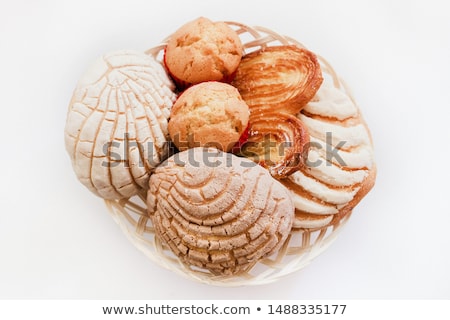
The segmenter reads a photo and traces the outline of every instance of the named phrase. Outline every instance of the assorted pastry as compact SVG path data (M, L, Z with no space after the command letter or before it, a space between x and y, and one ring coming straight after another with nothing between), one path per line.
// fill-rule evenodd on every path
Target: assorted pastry
M239 140L242 134L248 125L249 115L249 109L236 88L228 84L214 81L210 81L197 84L185 90L176 101L172 109L168 126L170 137L175 145L180 151L198 146L204 147L213 146L220 150L226 151L230 151Z
M229 82L233 77L240 63L243 53L243 47L240 39L237 33L224 22L214 22L205 18L201 17L184 25L172 34L166 45L164 55L164 63L168 72L181 89L196 84L207 81L218 81Z
M169 138L168 123L172 106L176 99L175 86L160 63L152 57L141 52L131 51L120 51L107 54L96 60L78 82L71 99L65 127L65 147L72 161L74 170L81 183L98 196L107 199L119 199L134 196L142 189L146 189L152 169L159 165L168 155L167 143Z
M357 106L345 90L335 84L340 81L323 72L320 61L315 53L296 45L268 46L246 54L238 33L226 23L199 18L180 27L168 39L161 62L152 56L136 51L119 51L104 55L93 64L78 83L69 106L65 131L65 143L78 179L95 194L105 199L118 200L145 193L149 217L153 223L155 234L184 264L206 270L216 275L233 275L249 270L259 261L280 249L293 229L321 229L350 212L374 184L376 174L370 135Z
M225 275L247 270L262 258L277 251L287 238L291 230L294 218L294 206L287 190L280 182L272 178L268 171L247 159L215 149L206 150L202 146L183 151L171 157L151 175L147 200L148 210L157 234L181 260L190 265L207 269L214 274ZM209 159L205 162L205 151Z

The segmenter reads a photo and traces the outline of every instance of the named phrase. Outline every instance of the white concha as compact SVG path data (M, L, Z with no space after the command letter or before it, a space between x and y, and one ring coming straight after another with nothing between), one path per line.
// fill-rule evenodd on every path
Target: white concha
M296 210L295 228L322 228L331 222L334 215L350 212L352 208L373 185L375 173L375 167L373 157L373 149L369 131L362 118L359 109L338 80L325 72L323 83L313 99L308 103L298 116L306 126L310 135L310 148L306 165L286 179L281 181L290 190Z
M152 170L167 157L168 121L172 105L175 100L174 85L159 62L153 57L137 51L117 51L102 56L90 67L78 83L69 106L65 130L65 139L66 149L70 156L74 170L78 178L86 187L97 195L106 199L120 199L136 195L141 188L148 189L148 180Z
M247 270L262 258L275 252L280 248L290 233L294 217L294 207L288 191L263 168L250 160L212 149L194 148L174 155L156 169L150 180L150 187L147 199L148 210L156 232L161 240L183 261L189 265L206 269L215 274L234 274Z

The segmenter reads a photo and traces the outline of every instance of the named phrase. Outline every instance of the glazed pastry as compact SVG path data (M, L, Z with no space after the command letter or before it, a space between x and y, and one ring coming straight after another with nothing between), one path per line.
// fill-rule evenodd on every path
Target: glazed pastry
M232 83L239 91L249 107L252 114L262 114L268 112L282 112L294 115L298 113L315 94L319 88L322 82L322 77L320 65L315 54L306 49L295 46L276 46L265 48L248 54L243 57Z
M225 151L231 150L241 136L248 124L249 114L249 110L247 105L241 97L237 89L228 84L217 82L205 82L193 86L186 90L177 100L172 109L170 119L168 126L170 137L179 150L201 146L210 146Z
M296 209L295 227L304 228L320 228L330 223L334 218L338 219L352 210L353 208L372 187L375 181L376 169L374 164L372 143L369 131L362 118L359 109L343 88L342 83L336 88L336 80L328 76L314 98L307 104L298 117L308 129L310 136L310 148L306 165L281 182L290 190Z
M241 60L243 52L243 48L239 37L236 32L223 22L213 22L208 19L201 17L184 25L175 32L170 38L166 46L164 58L165 64L170 74L182 90L183 89L194 84L207 81L221 81L230 82Z
M264 169L248 159L237 157L229 153L224 153L214 149L194 148L174 155L156 169L150 180L150 187L147 199L148 211L158 236L186 265L202 268L219 275L234 274L250 269L257 261L277 251L288 237L293 223L294 207L288 191Z
M70 156L74 170L79 180L90 190L97 195L106 199L117 199L129 197L148 187L148 181L151 170L167 157L168 121L172 105L175 100L174 85L159 62L152 57L140 52L132 51L119 51L102 56L90 67L78 83L69 106L65 130L65 141L66 149Z
M286 177L298 170L305 165L309 144L309 135L307 129L303 123L295 116L282 113L272 112L273 113L253 114L246 140L239 150L239 154L248 158L268 169L270 173L273 177L281 179Z

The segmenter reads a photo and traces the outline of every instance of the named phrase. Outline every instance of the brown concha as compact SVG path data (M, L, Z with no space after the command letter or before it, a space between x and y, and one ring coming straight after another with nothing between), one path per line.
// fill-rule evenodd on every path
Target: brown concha
M156 169L150 180L150 187L147 198L148 211L158 236L185 264L208 270L214 274L235 274L248 270L262 258L276 252L286 240L292 227L294 216L294 207L290 196L286 189L263 168L252 161L213 149L193 148L174 155Z

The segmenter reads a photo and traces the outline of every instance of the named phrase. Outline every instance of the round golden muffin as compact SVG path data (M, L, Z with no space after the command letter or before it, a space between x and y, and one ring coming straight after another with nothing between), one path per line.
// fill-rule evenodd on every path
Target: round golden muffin
M180 151L195 147L204 146L214 147L220 150L226 151L230 151L234 145L238 142L241 135L247 127L249 118L249 109L247 105L241 97L237 89L228 84L217 82L204 82L188 88L177 100L172 108L168 128L171 139Z
M179 86L183 88L206 81L221 81L230 82L241 60L243 53L243 48L239 37L235 31L223 22L213 22L205 18L201 17L184 25L175 32L171 37L166 46L164 59L166 67L173 78Z

